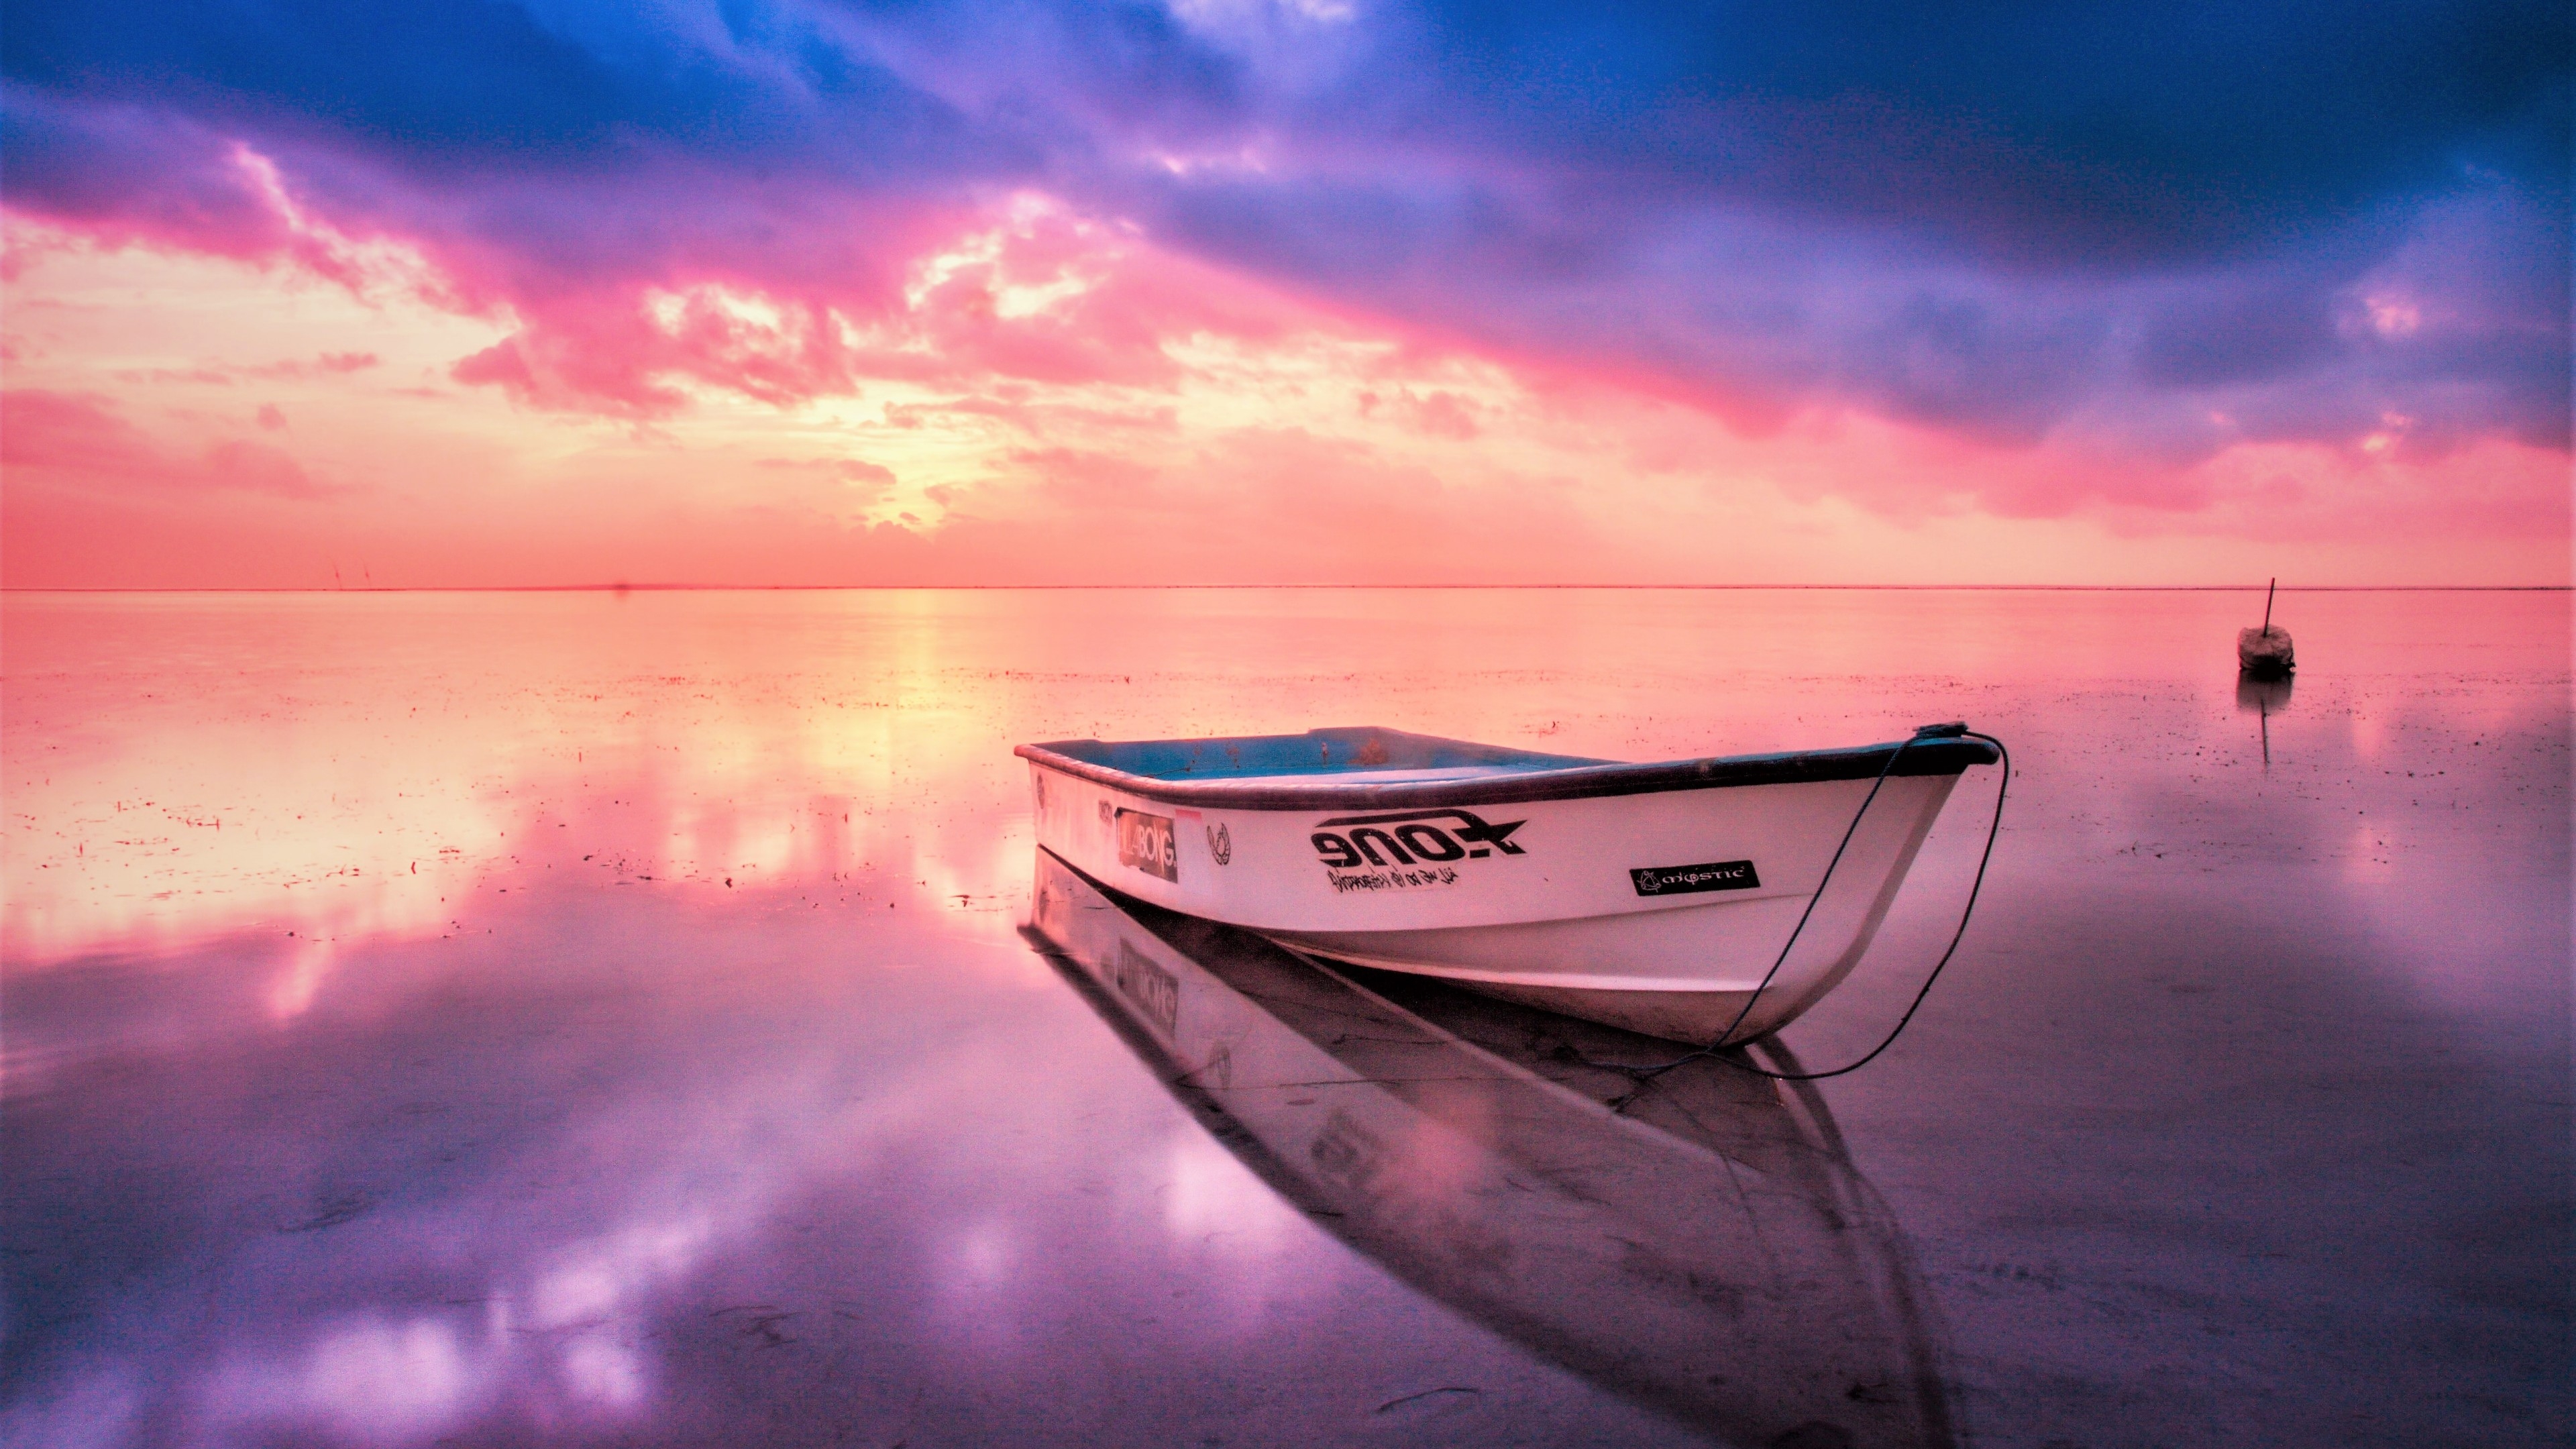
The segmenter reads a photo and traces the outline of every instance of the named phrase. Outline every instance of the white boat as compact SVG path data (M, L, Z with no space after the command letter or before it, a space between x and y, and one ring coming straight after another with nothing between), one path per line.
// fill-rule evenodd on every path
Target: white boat
M1119 742L1072 740L1018 747L1031 767L1038 845L1092 879L1157 906L1245 928L1317 957L1449 979L1481 992L1660 1037L1700 1044L1749 1040L1783 1027L1841 981L1861 957L1960 773L1999 754L1954 726L1857 748L1632 764L1519 750L1368 727L1318 729L1299 735Z

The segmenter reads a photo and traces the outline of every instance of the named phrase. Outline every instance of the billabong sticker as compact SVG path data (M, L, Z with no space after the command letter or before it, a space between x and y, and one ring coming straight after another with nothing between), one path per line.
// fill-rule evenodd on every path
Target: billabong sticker
M1118 862L1165 880L1178 883L1178 863L1172 820L1167 817L1122 808L1115 811Z
M1636 894L1650 896L1759 888L1760 882L1752 861L1736 861L1665 867L1632 868L1630 873Z
M1176 1034L1179 996L1176 978L1123 939L1119 941L1116 957L1106 971L1110 984L1169 1040Z

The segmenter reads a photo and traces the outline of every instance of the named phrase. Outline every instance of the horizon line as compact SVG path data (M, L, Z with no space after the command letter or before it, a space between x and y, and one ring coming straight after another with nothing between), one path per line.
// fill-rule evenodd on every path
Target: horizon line
M2237 592L2273 586L2268 584L1846 583L1217 583L1112 584L1066 583L961 584L722 584L613 582L577 584L360 586L0 586L0 594L296 594L785 592L1236 591L1269 590L1324 591L1396 590L1503 591L1637 591L1684 592L1754 591L2097 592ZM2284 592L2576 592L2576 584L2330 584L2278 586Z

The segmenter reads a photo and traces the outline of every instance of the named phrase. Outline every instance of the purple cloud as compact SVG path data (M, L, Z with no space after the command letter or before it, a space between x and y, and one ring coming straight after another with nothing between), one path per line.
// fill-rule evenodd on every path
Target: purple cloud
M464 307L510 308L526 330L456 370L537 403L651 414L679 405L663 376L694 375L780 402L943 369L1051 379L1151 376L1156 324L1187 324L1193 307L1144 278L1095 300L1059 329L980 322L969 297L940 309L930 353L854 340L838 322L894 316L911 262L1024 190L1223 272L1514 360L1612 375L1764 427L1810 404L1843 405L1996 443L2067 437L2140 456L2187 460L2249 438L2345 442L2398 416L2419 450L2491 436L2567 446L2569 24L2563 5L2475 0L2393 6L2044 6L1968 14L1878 3L1794 8L1287 3L626 6L469 0L450 5L162 3L40 6L2 33L9 207L114 239L333 264L241 161L256 152L298 213L347 236L398 238L430 255ZM654 326L644 295L713 284L760 293L787 315L757 338L717 309Z

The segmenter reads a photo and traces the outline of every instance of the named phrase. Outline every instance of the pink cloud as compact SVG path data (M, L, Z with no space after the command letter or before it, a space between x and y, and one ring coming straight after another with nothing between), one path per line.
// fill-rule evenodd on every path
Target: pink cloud
M1072 218L1053 205L1024 197L986 213L924 212L905 225L874 225L871 233L902 245L870 250L848 278L816 277L784 287L758 268L678 264L609 285L557 289L477 275L457 288L460 295L500 294L523 323L513 336L456 364L456 381L498 387L533 407L665 419L687 407L687 384L719 389L782 407L858 392L875 380L989 390L1001 384L1169 386L1181 377L1166 345L1196 334L1264 341L1332 318L1237 278L1158 251L1132 236Z
M108 399L29 389L0 390L0 466L37 471L72 472L95 477L120 477L148 470L159 461L142 435L114 412Z
M68 562L81 532L157 538L161 578L255 582L254 564L308 582L316 535L365 537L383 576L426 582L866 582L1557 581L1708 578L1688 533L1770 494L1819 513L1844 504L1903 530L1956 523L2084 522L2114 536L2350 540L2349 518L2404 536L2466 538L2485 528L2566 535L2562 453L2433 446L2396 427L2378 448L2243 444L2194 463L2075 435L2009 442L1851 407L1791 407L1612 355L1504 347L1291 294L1030 197L911 212L815 264L786 277L759 257L698 250L581 283L452 234L404 242L406 260L378 265L383 237L350 220L324 228L279 184L263 201L338 270L314 270L285 242L256 286L290 287L289 267L371 300L399 287L435 307L505 320L510 335L449 365L463 391L352 387L339 436L367 431L401 393L423 438L499 395L556 417L500 425L655 436L668 461L551 462L470 500L424 474L407 496L457 497L459 517L430 526L415 501L374 503L226 424L146 405L152 388L253 378L326 382L384 366L375 352L335 345L294 359L122 372L113 396L72 385L9 394L6 455L19 520L9 550L16 579L50 547ZM795 428L848 428L848 455L771 468L768 440L694 456L698 396L725 392L782 410L878 389L877 407L796 418ZM290 395L299 448L331 435L327 388ZM1974 552L1899 564L1941 576L2029 564ZM277 500L301 504L310 533L247 520ZM186 510L185 499L248 499L242 510ZM491 435L494 457L517 457L518 432ZM113 507L139 500L158 511L147 525ZM892 507L910 527L857 522ZM1577 463L1546 451L1586 437ZM656 427L599 430L585 416ZM1216 417L1195 400L1226 391Z
M310 361L291 359L262 364L229 364L209 362L186 368L117 369L110 374L119 383L141 385L175 383L221 386L230 386L242 379L275 380L301 380L319 377L349 375L378 366L381 361L374 353L323 353Z
M102 398L28 389L0 391L0 465L12 471L18 484L34 481L93 490L152 493L222 490L297 500L322 500L347 492L346 487L317 480L292 456L275 447L243 439L218 439L193 458L168 452L124 419Z
M1461 440L1473 439L1479 432L1475 405L1448 391L1434 390L1419 396L1409 389L1398 389L1392 398L1381 397L1376 391L1364 391L1358 395L1358 407L1363 416L1375 414L1382 406L1404 418L1409 425L1427 434Z

